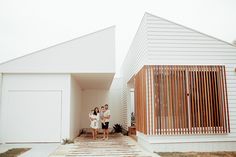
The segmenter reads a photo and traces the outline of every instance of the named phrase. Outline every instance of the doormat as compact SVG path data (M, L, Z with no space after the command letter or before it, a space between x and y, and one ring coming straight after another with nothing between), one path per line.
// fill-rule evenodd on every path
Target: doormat
M16 157L31 149L32 148L12 148L14 149L10 149L3 153L0 153L0 157Z
M225 151L227 152L155 152L162 157L234 157L236 156L236 152L229 152Z

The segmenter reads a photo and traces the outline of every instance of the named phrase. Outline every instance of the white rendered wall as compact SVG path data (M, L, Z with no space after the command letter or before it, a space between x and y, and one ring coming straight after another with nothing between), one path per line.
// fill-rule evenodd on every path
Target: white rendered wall
M0 105L1 103L2 98L1 100L2 97L2 78L3 76L1 72L0 74Z
M141 143L149 143L157 149L164 148L159 146L164 142L166 147L167 144L180 143L190 143L188 149L189 150L193 149L192 143L199 145L198 150L202 149L204 151L207 145L201 145L206 142L214 142L218 141L220 144L214 143L209 150L220 150L224 149L227 150L235 148L236 142L236 131L236 73L234 70L236 66L236 47L214 38L185 27L147 13L146 13L143 18L137 33L130 48L122 67L122 72L124 80L124 94L123 99L124 109L127 109L128 104L127 101L127 92L128 88L127 83L140 70L143 65L226 65L226 72L228 95L230 121L231 133L220 135L203 135L161 136L140 136L139 141ZM162 151L172 150L171 144ZM180 151L185 151L181 145L176 145ZM140 59L135 59L141 56ZM125 114L124 117L128 117ZM221 144L225 142L225 145Z
M69 127L70 129L70 75L66 74L53 74L55 75L47 74L3 74L2 101L0 113L1 118L0 125L0 137L2 142L59 142L63 138L69 138L70 132Z
M80 86L78 82L75 78L76 77L71 76L71 81L70 86L71 84L71 98L70 115L70 139L73 139L78 136L82 128L81 129L82 116L82 91Z
M122 80L119 78L114 78L110 88L109 90L108 99L108 103L110 107L111 112L111 116L110 127L112 128L114 124L119 123L117 124L122 124L122 116L123 114L121 97L122 97Z
M5 73L110 73L115 74L115 27L110 27L72 40L44 49L28 55L0 64L0 72Z
M92 111L95 107L99 107L99 109L102 105L109 104L109 108L111 112L110 127L112 128L113 125L117 123L121 124L122 120L121 114L122 116L121 96L122 89L121 86L121 80L116 78L113 81L111 86L109 90L93 89L88 89L83 90L82 95L82 112L81 112L83 120L82 121L82 128L90 128L90 123L88 115L90 111L91 109Z
M0 113L2 113L2 77L3 77L2 73L0 73ZM1 125L0 126L0 143L2 143L3 142L1 136L1 128L2 130ZM1 118L2 118L0 115L0 124L1 124L1 120L2 122Z

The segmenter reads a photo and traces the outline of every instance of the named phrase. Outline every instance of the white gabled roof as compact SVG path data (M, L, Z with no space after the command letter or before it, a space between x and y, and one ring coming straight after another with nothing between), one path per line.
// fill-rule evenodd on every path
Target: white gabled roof
M115 28L116 27L112 26L84 36L52 46L42 50L11 60L0 64L0 73L110 73L115 74Z
M157 16L153 14L146 12L145 11L144 18L145 16L148 17L146 16L152 17L157 20L159 20L170 24L174 26L176 26L180 28L182 28L186 30L187 30L197 33L201 35L212 39L223 43L234 47L236 46L233 44L220 39L207 34L191 28L175 22L169 20L162 17Z

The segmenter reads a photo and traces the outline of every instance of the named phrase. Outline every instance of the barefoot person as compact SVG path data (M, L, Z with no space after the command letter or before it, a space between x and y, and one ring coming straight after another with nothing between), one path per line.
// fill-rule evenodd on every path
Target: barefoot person
M99 126L99 110L96 106L93 111L91 111L93 112L89 114L89 117L91 122L90 126L92 129L92 134L94 141L97 137L97 134Z
M103 116L105 124L103 122L102 124L102 128L104 132L103 135L103 139L107 139L108 141L108 137L109 131L108 130L109 126L110 114L110 110L108 108L108 104L104 104L106 105L104 106L105 108L105 112L104 110Z

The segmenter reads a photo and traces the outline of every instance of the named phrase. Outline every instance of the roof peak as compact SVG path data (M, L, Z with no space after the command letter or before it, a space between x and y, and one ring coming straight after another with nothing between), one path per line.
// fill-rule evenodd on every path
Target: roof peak
M153 14L148 12L146 12L145 11L144 16L148 16L146 15L152 16L152 17L161 19L171 23L182 27L189 30L199 33L205 36L207 36L214 39L229 45L235 47L236 47L234 44L228 42L213 36L207 34L202 32L189 27L175 22L173 21L171 21L167 19Z

